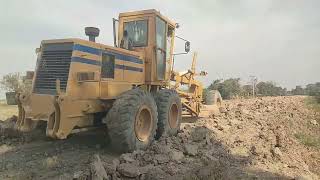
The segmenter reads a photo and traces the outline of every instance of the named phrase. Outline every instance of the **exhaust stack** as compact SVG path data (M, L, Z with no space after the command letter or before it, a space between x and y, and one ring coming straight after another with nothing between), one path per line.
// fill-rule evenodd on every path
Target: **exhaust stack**
M89 37L89 41L95 42L95 38L99 36L99 32L100 32L99 28L93 27L85 27L85 34Z

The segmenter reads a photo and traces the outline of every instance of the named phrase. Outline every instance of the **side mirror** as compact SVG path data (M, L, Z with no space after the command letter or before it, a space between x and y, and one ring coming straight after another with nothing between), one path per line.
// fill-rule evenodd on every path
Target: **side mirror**
M190 50L190 42L188 40L185 44L185 52L187 52L187 54Z

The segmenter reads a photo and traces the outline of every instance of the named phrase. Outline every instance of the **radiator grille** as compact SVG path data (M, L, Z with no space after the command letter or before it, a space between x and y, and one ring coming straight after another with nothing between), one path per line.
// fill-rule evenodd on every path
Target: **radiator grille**
M62 43L58 44L51 44L43 45L41 58L37 66L37 72L35 80L34 89L34 93L45 94L55 94L56 90L56 80L59 79L60 81L60 89L65 92L66 90L68 78L71 59L72 54L72 50L73 44L71 43Z

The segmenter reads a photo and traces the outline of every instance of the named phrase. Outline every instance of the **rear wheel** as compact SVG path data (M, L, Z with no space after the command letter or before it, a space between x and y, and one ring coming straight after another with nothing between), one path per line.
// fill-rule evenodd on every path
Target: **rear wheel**
M106 117L106 122L112 146L119 151L125 152L132 151L138 149L143 149L150 145L150 144L154 139L156 131L158 118L157 115L157 107L155 102L153 98L149 93L144 91L140 89L134 89L120 95L118 99L114 102L113 106L108 113Z
M161 136L165 136L176 135L179 129L180 129L181 119L182 109L181 100L179 96L176 91L167 89L163 89L158 92L155 96L156 101L158 110L158 127L157 131L156 138L160 138Z

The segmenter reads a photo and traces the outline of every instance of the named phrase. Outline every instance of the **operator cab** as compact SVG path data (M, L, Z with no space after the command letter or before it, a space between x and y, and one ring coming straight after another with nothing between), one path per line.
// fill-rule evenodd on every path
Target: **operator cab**
M144 54L145 66L145 80L147 84L151 84L158 85L169 79L170 68L170 64L172 64L175 30L177 24L168 19L155 10L145 10L141 11L129 12L119 14L118 41L114 43L118 47L134 51L141 52Z

